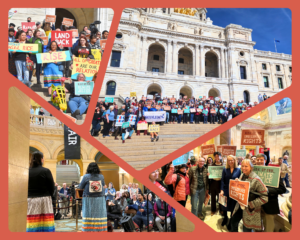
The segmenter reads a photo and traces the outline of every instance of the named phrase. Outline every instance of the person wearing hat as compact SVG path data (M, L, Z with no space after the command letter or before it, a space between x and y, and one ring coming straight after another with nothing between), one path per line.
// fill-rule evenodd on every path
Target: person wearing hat
M170 165L169 171L165 178L165 184L170 185L172 184L173 186L174 193L173 198L179 203L183 206L185 207L188 195L190 194L190 187L189 178L186 172L188 168L186 164L182 164L178 166L177 171L174 171L174 166L175 165L171 164Z
M36 30L39 30L40 32L41 37L42 37L46 36L45 32L42 28L42 26L41 22L36 22Z

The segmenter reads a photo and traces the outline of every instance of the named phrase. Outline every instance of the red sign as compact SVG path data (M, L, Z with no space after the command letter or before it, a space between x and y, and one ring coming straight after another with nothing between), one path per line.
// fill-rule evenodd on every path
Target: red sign
M190 112L192 113L196 112L195 108L190 108Z
M248 130L242 130L241 145L257 145L259 146L263 144L264 142L264 130L250 129L246 129Z
M207 145L201 146L201 149L202 155L209 155L214 153L215 151L215 145L213 144L209 144L211 145Z
M179 115L183 114L183 110L179 110L178 109L177 114L181 114Z
M72 38L74 38L78 37L78 29L72 29L68 31L72 31Z
M214 100L214 97L213 96L209 96L210 101L211 100Z
M212 109L211 108L210 113L211 113L215 114L216 112L216 110Z
M174 98L170 98L170 102L173 103L175 103L176 99Z
M56 21L56 16L54 15L46 15L45 22L48 23L46 22L51 23L55 23Z
M222 155L227 155L225 156L231 155L235 156L236 154L236 146L222 146Z
M249 194L250 182L244 181L240 181L230 180L229 191L229 197L239 202L239 204L243 206L248 207L248 198Z
M104 50L106 45L107 39L102 39L104 40L100 40L100 45L102 49L103 50Z
M28 29L35 30L36 29L36 25L35 22L23 22L21 23L22 29L23 31L27 32Z
M51 34L51 41L56 41L58 44L58 46L62 46L61 45L65 47L72 47L72 33L69 31L52 31Z
M73 26L74 20L73 19L63 18L63 20L62 25L69 26Z
M202 109L198 108L197 107L197 112L202 112Z
M264 148L259 148L259 153L264 154ZM270 148L268 148L268 151L270 151Z

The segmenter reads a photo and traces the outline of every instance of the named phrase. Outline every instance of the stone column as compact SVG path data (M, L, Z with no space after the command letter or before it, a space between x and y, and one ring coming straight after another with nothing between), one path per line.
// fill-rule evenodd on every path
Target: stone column
M148 57L147 44L146 40L147 42L147 38L146 36L142 36L142 47L141 56L141 60L140 65L141 63L140 70L143 71L147 71L147 65Z
M221 59L219 56L218 61L218 78L220 78L221 80L222 76L221 73L222 75L221 70Z
M220 135L218 135L214 138L214 142L215 146L219 146L220 144Z
M274 70L275 65L273 63L269 63L270 69L270 73L271 71L270 75L271 79L270 79L272 83L272 88L269 86L272 90L275 90L276 88L276 84L274 72L277 70Z
M201 69L200 68L201 72L201 77L205 77L205 61L204 46L202 45L200 45L200 55Z
M260 146L256 146L255 153L256 155L259 154L259 150Z
M172 73L172 40L168 40L167 51L167 64L166 68L167 70L166 72L168 73Z
M200 75L200 65L199 50L199 44L196 44L195 47L195 75L198 76Z
M176 49L177 47L177 41L173 41L173 73L177 75L178 73L178 53Z
M222 67L222 78L225 78L225 63L224 54L224 50L225 49L221 48L221 53Z
M225 68L226 72L225 70L226 76L226 78L229 78L228 69L228 58L227 49L223 50L225 51L225 66L226 70Z
M234 72L234 56L233 58L234 52L234 48L230 47L228 52L229 56L229 62L228 66L229 72L229 78L234 78L234 79L236 78L236 74Z
M289 79L288 76L289 71L288 66L289 65L283 64L284 76L283 83L284 81L284 86L282 87L286 88L290 85L288 79Z

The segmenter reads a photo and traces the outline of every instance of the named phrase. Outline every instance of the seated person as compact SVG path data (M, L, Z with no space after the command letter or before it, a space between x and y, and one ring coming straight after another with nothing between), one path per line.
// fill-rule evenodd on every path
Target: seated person
M166 203L166 207L163 200L159 199L154 203L154 211L156 216L155 221L158 228L160 232L164 232L164 229L161 224L164 223L164 225L167 221L167 228L168 230L170 225L172 212L172 207ZM165 215L168 218L166 219L165 220Z
M138 201L135 193L132 194L132 199L129 199L128 202L127 207L125 207L125 213L128 214L132 214L134 216L137 212L136 206L134 205L136 205ZM129 193L128 192L124 192L126 193L124 194L128 196Z
M158 132L150 132L151 140L152 143L154 140L155 138L157 142L159 139ZM152 122L153 125L155 125L155 122Z
M109 220L113 220L114 222L114 229L117 229L118 227L118 223L120 219L122 216L122 212L121 207L118 201L116 200L107 200L107 219Z
M140 120L139 119L138 124L143 123L147 123L147 121L146 121L144 116L142 116ZM137 130L137 134L135 135L140 135L140 130ZM144 135L147 135L147 130L144 130Z

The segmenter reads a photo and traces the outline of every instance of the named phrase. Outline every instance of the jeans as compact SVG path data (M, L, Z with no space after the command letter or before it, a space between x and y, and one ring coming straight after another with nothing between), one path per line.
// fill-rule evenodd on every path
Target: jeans
M129 137L131 137L134 131L135 130L131 130L129 133ZM122 133L122 140L125 140L125 134L127 133Z
M207 124L208 116L203 116L204 120L203 121L204 124Z
M137 215L139 214L135 215L132 219L133 222L136 228L142 229L144 224L147 228L148 226L153 226L153 214L149 214L149 223L148 222L147 216Z
M69 69L71 61L66 61L64 64L64 69L63 73L64 77L69 78L70 74L68 73L70 73L70 69Z
M170 112L166 111L166 119L165 123L168 123L169 121L169 113Z
M194 121L194 113L191 113L190 116L190 123L193 123Z
M162 227L161 222L162 220L158 217L155 218L156 225L158 228L160 232L164 232L165 228L166 227ZM167 222L167 229L169 228L171 220L170 217L167 217L167 221L165 221L164 221L166 225L166 222Z
M213 122L214 125L216 120L217 122L216 118L217 117L213 114L211 114L210 124L211 123Z
M284 178L285 179L283 179L286 184L286 187L290 187L289 180L288 173L287 173Z
M42 64L38 64L37 62L36 55L31 55L31 59L36 65L36 74L37 84L38 84L42 83L40 81L40 76L41 72ZM29 79L31 82L33 71L30 71L29 75Z
M187 125L188 119L188 115L187 114L183 114L183 123L186 123Z
M179 114L177 119L179 124L181 123L181 118L183 116Z
M191 211L196 217L197 215L202 213L202 210L203 204L205 200L205 188L203 188L200 190L197 189L195 195L191 194L191 202L192 208L191 206Z
M96 135L100 132L101 128L100 121L96 120L92 120L92 130L94 130L94 134Z
M29 71L26 66L26 61L18 60L15 61L15 62L17 73L17 77L18 79L29 87L30 87L29 76ZM24 78L23 80L23 76L24 74Z
M195 115L195 123L199 124L200 119L200 115Z
M87 109L89 104L86 100L81 97L74 97L69 100L69 105L71 112L72 113L74 113L78 108L80 111L80 115L82 115Z

